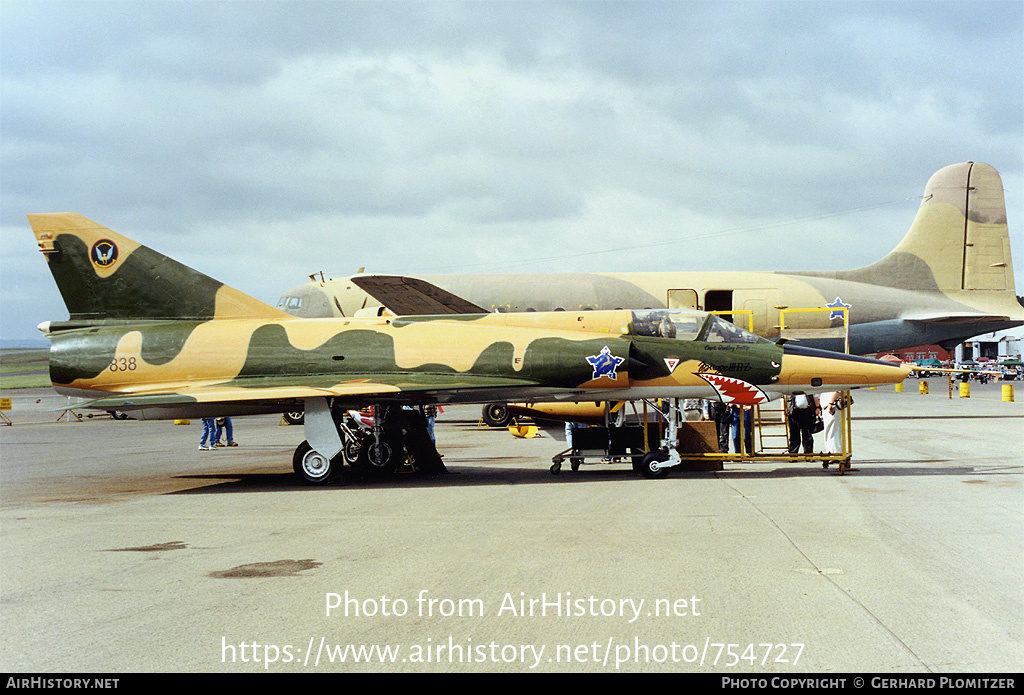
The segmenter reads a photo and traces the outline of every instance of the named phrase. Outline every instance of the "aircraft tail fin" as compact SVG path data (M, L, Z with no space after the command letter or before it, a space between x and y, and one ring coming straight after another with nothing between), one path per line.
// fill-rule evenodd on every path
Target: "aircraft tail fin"
M72 212L27 215L38 243L70 314L68 327L115 321L164 320L207 320L217 318L290 318L287 314L88 219Z
M966 162L945 167L934 174L929 180L918 212L906 236L893 251L876 263L859 269L837 273L838 278L906 289L952 291L972 290L1015 291L1003 187L999 173L987 163Z

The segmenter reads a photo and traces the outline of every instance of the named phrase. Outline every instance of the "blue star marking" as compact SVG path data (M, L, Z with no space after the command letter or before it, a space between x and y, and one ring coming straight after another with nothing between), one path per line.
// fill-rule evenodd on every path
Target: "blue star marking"
M611 355L609 348L605 345L598 355L591 356L586 358L588 362L593 368L593 372L592 379L596 379L602 376L607 376L613 380L617 379L616 370L626 359Z
M834 302L824 305L828 308L833 309L829 317L830 320L839 319L843 319L845 313L840 309L844 308L848 310L853 306L850 304L843 303L841 299L837 296Z

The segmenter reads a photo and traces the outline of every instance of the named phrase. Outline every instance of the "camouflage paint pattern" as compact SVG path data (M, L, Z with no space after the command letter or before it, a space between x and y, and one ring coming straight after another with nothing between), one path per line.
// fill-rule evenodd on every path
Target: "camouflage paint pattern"
M69 311L69 323L83 325L139 319L165 320L231 318L287 318L287 314L240 292L80 215L69 213L27 215L41 252L46 255L48 266Z
M76 214L30 215L36 237L68 306L69 321L49 324L51 381L60 392L95 399L85 407L134 411L140 416L156 418L291 411L305 399L326 396L354 408L372 403L487 402L494 400L631 399L642 397L714 397L726 387L744 386L773 397L789 392L830 390L901 381L909 371L883 362L785 348L736 328L720 318L696 310L607 311L310 319L294 318Z

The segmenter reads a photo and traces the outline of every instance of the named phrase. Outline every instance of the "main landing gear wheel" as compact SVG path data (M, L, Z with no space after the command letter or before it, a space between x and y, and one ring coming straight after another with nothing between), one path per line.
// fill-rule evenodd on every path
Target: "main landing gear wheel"
M342 461L340 456L336 456L333 460L314 450L307 441L303 441L296 449L293 455L293 468L295 472L304 483L311 485L319 485L324 484L331 480L341 468Z
M349 465L354 467L358 465L358 460L364 440L363 438L352 438L346 437L343 446L343 455L345 460Z
M492 427L506 427L512 422L513 417L505 404L489 404L483 407L482 418L484 423Z
M638 457L633 458L633 469L647 478L663 478L667 476L669 472L669 468L654 467L654 464L663 462L669 459L668 454L658 451L653 451L646 454L642 459Z
M292 412L285 412L283 416L286 422L291 425L302 425L304 422L304 411L294 411Z
M373 475L381 475L394 472L401 464L404 454L401 440L383 437L377 442L375 437L369 436L362 441L356 463L354 467L361 472Z

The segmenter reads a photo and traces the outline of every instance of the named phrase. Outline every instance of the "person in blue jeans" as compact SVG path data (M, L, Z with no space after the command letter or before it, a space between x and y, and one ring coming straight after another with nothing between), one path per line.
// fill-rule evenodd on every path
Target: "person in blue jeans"
M730 406L731 422L731 426L730 431L733 444L734 453L752 453L752 408L735 405ZM741 416L743 423L743 443L744 447L741 451L740 438L740 426Z
M215 435L213 439L213 446L220 447L226 446L233 447L238 445L233 438L233 429L232 422L230 417L225 417L215 419ZM221 442L222 434L226 433L226 444Z
M199 450L207 451L212 450L215 440L216 431L215 418L202 418L203 428L203 432L199 446Z

